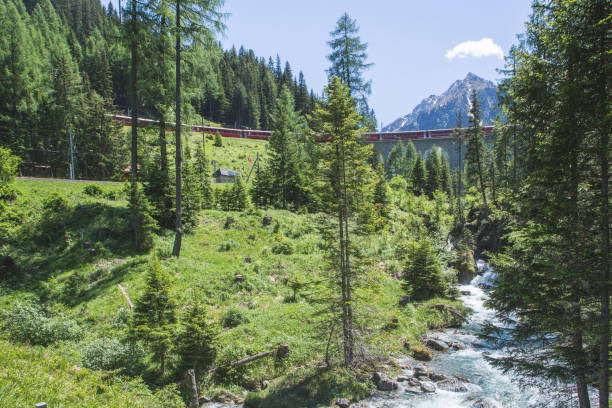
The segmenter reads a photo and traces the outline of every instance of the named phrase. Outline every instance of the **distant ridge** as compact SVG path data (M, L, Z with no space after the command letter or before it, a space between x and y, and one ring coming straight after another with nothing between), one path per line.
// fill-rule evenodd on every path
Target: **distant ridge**
M439 96L431 95L423 100L409 113L397 119L382 129L383 132L451 128L457 125L457 114L461 111L463 119L463 126L467 125L468 118L467 113L470 107L469 96L472 89L476 89L481 105L483 125L490 125L500 111L498 107L497 87L493 82L484 79L472 73L468 73L465 79L456 81L444 92Z

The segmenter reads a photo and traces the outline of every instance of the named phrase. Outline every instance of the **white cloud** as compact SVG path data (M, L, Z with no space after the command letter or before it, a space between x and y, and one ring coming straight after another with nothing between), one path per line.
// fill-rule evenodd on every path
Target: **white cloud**
M479 58L493 56L503 59L504 54L501 47L493 42L492 38L484 38L478 41L466 41L457 45L452 49L446 52L445 57L450 60L457 58L467 58L465 57Z

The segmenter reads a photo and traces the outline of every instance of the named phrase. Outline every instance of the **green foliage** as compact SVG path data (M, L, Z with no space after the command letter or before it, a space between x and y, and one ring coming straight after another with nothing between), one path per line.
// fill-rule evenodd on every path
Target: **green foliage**
M122 343L116 338L100 338L92 341L84 346L82 350L82 363L84 367L94 370L118 370L121 374L133 375L137 374L141 369L142 362L145 356L144 351L141 347L134 343Z
M83 334L82 330L75 321L71 319L62 313L58 313L50 317L45 314L39 304L32 301L26 301L22 302L17 302L12 309L5 316L4 331L8 334L8 338L13 342L26 343L34 345L49 345L59 341L69 341L79 339Z
M416 159L413 166L411 183L412 185L412 190L415 195L419 195L424 194L427 190L427 171L424 163L422 159L421 155L417 155Z
M289 255L293 254L294 250L293 245L287 240L283 239L274 244L274 245L271 250L273 254L280 254Z
M97 185L93 184L89 184L85 186L83 190L84 194L94 197L98 197L103 195L103 190Z
M177 348L183 364L186 367L193 367L196 371L196 376L199 370L208 368L213 363L216 356L216 341L218 333L218 328L214 320L210 319L207 308L199 299L195 298L185 311L184 316L181 320L181 329L177 339Z
M328 43L332 51L327 57L331 64L327 72L330 79L336 76L348 89L349 96L354 97L359 106L360 121L363 124L370 122L368 127L371 131L375 130L376 124L375 117L368 107L367 98L371 92L371 81L366 81L363 77L363 72L371 66L371 63L366 63L367 57L367 43L362 43L358 35L359 29L355 20L351 19L346 12L338 20L335 28L330 34L332 38ZM370 121L363 120L369 117Z
M7 148L0 147L0 186L5 185L12 182L16 174L21 160L16 156L12 155L11 151Z
M414 243L409 247L403 272L403 287L413 300L426 300L435 297L442 297L446 295L448 285L443 275L438 257L434 249L428 241L425 240L418 243Z
M239 176L234 183L232 183L231 187L220 190L218 201L220 207L225 211L243 211L249 207L249 196L246 187Z
M150 214L152 212L151 207L143 191L143 189L140 183L130 183L130 194L129 207L131 215L131 228L134 235L134 239L135 247L142 250L150 249L153 245L153 234L156 227L155 221Z
M188 148L186 148L184 157L185 157L182 168L182 218L183 228L187 233L194 228L197 223L199 213L203 205L202 187L200 181L200 175L196 173L196 170Z
M442 172L439 152L437 148L433 148L429 153L425 161L426 172L427 176L426 175L425 193L429 196L427 197L433 198L433 193L441 188L441 184Z
M215 133L214 144L212 144L216 147L223 147L223 143L222 138L219 132L218 131Z
M231 328L239 326L240 324L247 323L249 320L247 316L243 310L236 307L232 307L224 312L221 318L221 325L226 328Z
M211 176L208 161L205 155L203 147L199 142L196 147L194 169L196 176L198 189L201 195L202 208L212 208L214 203L213 192L210 179Z
M172 347L175 330L176 318L176 305L172 294L173 280L167 270L161 265L160 261L154 258L149 263L145 290L135 304L134 312L130 325L130 331L133 339L142 341L149 352L153 353L153 358L160 366L161 374L165 372L166 359Z

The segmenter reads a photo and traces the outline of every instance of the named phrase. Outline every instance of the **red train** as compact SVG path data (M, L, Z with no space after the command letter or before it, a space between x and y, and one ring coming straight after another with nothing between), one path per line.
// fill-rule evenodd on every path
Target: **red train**
M453 136L453 129L438 129L434 130L403 131L399 132L388 132L366 133L365 136L367 141L403 140L438 138L449 138ZM484 126L483 131L487 136L491 134L493 130L493 126Z
M403 131L399 132L381 132L365 133L365 137L366 141L382 141L405 140L439 138L448 138L453 136L453 129L437 129L435 130ZM214 134L218 133L223 137L242 138L262 140L269 140L272 132L261 130L248 130L183 124L183 126L191 129L191 131L199 133ZM140 127L154 127L158 125L158 120L139 118L138 123ZM127 126L131 126L131 117L120 115L109 115L117 120ZM493 130L493 126L484 126L483 129L486 135L490 135ZM167 129L171 130L175 130L175 124L168 122ZM324 142L328 140L324 138L318 138L317 141Z

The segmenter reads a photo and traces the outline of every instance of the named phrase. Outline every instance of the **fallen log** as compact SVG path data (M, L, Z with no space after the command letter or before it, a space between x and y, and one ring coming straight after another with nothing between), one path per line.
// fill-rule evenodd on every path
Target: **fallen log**
M118 287L119 289L123 294L126 299L128 304L131 310L132 308L132 311L134 307L133 304L126 291L122 286L123 285L118 284Z
M230 365L231 367L235 367L243 365L253 361L255 361L265 357L271 354L271 352L270 351L266 351L255 355L231 363Z

